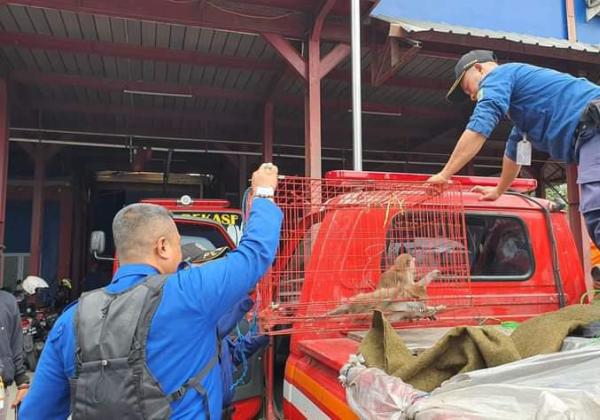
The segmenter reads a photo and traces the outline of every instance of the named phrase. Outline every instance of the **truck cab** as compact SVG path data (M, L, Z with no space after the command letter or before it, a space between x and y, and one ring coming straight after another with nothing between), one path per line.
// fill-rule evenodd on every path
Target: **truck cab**
M394 326L408 335L427 330L441 333L445 328L461 325L497 324L506 321L519 321L578 302L586 289L581 263L565 214L551 202L525 195L536 188L535 180L518 179L511 186L512 191L493 202L481 201L479 195L469 191L476 185L497 185L498 178L454 177L453 183L461 198L456 240L440 239L438 233L450 228L450 222L437 220L434 206L418 214L407 207L388 203L368 211L351 211L340 205L311 206L312 211L297 222L293 228L284 228L279 254L271 277L279 276L278 289L284 290L283 282L297 281L300 285L289 299L296 299L298 312L317 311L314 302L340 302L354 294L352 283L365 277L365 273L354 276L347 267L372 267L378 274L390 266L399 252L413 252L423 257L417 264L427 265L427 255L450 259L444 263L449 268L459 260L465 262L467 281L453 282L450 275L432 282L429 287L429 298L449 306L434 319L405 322ZM294 315L290 317L290 345L283 381L283 412L286 419L315 418L357 418L346 403L345 393L337 378L341 368L351 354L355 353L368 327L367 323L345 325L327 320L326 311L311 319ZM427 175L336 171L327 173L324 180L328 186L333 182L361 182L362 187L386 180L424 185ZM408 226L425 226L437 221L434 229L421 228L419 236L399 235L399 225L406 231ZM301 259L292 258L297 253L306 255ZM445 202L443 192L438 202ZM373 232L367 239L366 230Z

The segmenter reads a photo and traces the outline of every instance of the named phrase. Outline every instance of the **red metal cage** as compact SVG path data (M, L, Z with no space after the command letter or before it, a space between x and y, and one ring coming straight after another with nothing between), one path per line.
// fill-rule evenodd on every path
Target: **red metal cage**
M420 182L402 182L391 180L349 179L312 179L286 176L280 183L275 198L284 215L280 246L273 267L259 286L259 306L263 328L270 334L282 334L300 330L321 331L348 330L367 326L373 309L383 310L394 322L406 322L413 319L433 318L437 313L452 307L468 305L470 293L469 269L464 210L461 189L459 185L435 186ZM395 269L397 260L413 261L411 268ZM384 282L381 276L389 269ZM398 257L408 253L411 257Z

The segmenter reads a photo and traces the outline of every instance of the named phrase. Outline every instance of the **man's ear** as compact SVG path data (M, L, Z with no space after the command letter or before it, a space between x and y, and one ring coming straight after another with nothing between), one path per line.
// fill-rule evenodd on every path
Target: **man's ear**
M167 238L163 236L161 236L157 241L156 246L156 250L159 257L164 258L165 258L166 260L169 247L169 244Z
M475 63L473 67L479 72L481 72L483 69L483 64L481 63Z

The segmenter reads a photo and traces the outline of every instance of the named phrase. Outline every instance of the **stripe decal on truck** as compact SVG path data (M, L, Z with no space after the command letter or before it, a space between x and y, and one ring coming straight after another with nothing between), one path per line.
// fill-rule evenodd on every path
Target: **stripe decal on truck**
M312 420L313 407L317 409L321 414L316 414L318 419L339 419L358 420L358 417L346 403L345 398L343 401L314 378L302 370L298 369L296 365L288 362L286 369L286 377L284 380L284 399L292 405L307 418ZM285 392L287 386L290 392Z
M297 388L286 380L284 380L284 386L283 391L284 399L291 403L298 411L308 419L329 419L331 418L327 415L307 397Z

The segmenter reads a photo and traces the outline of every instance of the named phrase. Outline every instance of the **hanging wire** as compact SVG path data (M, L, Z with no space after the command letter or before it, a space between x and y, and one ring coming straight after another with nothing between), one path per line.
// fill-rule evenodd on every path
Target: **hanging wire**
M276 20L291 16L296 14L300 14L302 12L294 11L289 11L279 15L270 16L260 15L254 15L237 11L223 7L211 1L207 1L207 4L214 8L226 13L238 16L243 17L254 19L272 20Z

